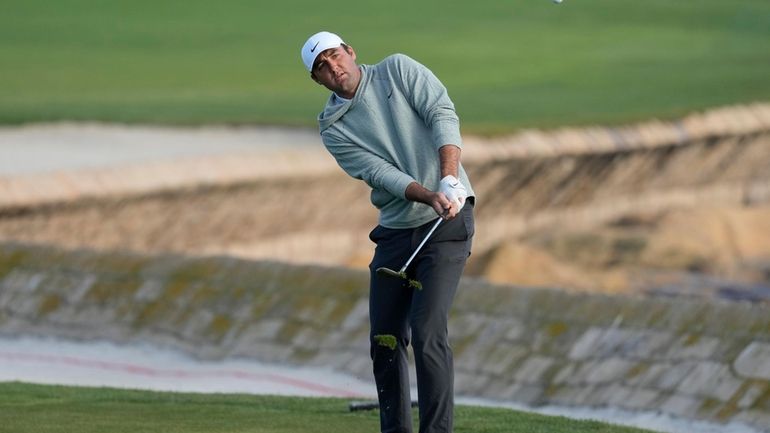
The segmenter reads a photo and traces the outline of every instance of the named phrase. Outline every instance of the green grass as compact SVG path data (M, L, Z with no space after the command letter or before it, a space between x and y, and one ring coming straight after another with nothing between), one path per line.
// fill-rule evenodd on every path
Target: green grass
M347 400L327 398L303 398L245 395L164 393L144 391L53 386L18 383L0 383L0 432L17 433L91 433L138 433L142 432L187 433L241 433L356 433L375 432L379 430L378 411L350 413L347 409ZM642 433L646 430L614 426L594 421L580 421L501 409L461 406L456 409L455 433Z
M557 6L546 0L512 2L493 0L462 2L397 0L365 3L341 0L330 6L307 0L268 2L248 0L111 0L4 0L0 5L0 124L64 119L181 124L216 123L249 123L311 126L325 99L327 91L311 82L299 59L299 48L307 36L321 28L339 32L357 51L361 63L374 63L393 51L409 54L432 68L448 87L460 113L465 132L500 133L524 127L595 123L615 123L652 117L672 117L712 106L770 100L770 3L766 0L568 0Z

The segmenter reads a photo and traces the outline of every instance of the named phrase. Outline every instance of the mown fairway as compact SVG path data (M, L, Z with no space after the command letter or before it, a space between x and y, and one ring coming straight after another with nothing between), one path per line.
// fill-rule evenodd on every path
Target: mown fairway
M66 119L167 123L256 123L312 126L327 93L308 78L299 58L299 48L308 35L322 28L338 32L358 51L360 63L373 63L393 52L404 52L428 65L443 79L457 105L466 132L496 133L523 127L592 123L614 123L649 117L669 117L712 106L770 99L770 3L766 0L567 0L559 6L548 0L447 2L437 0L369 2L339 1L331 5L305 0L273 2L246 0L172 0L56 1L4 0L0 6L0 123Z
M379 430L378 411L348 413L346 400L323 398L300 398L242 395L164 393L108 389L47 386L16 383L0 383L0 433L135 433L145 432L184 433L218 433L356 433L375 432ZM647 430L621 427L593 421L576 421L560 417L550 417L501 409L470 407L458 407L456 411L456 433L643 433Z

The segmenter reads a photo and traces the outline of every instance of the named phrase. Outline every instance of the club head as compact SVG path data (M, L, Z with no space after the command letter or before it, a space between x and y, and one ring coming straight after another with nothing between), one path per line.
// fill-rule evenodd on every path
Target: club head
M382 276L398 278L402 279L406 279L407 277L405 272L399 272L385 267L381 267L376 270L376 274Z

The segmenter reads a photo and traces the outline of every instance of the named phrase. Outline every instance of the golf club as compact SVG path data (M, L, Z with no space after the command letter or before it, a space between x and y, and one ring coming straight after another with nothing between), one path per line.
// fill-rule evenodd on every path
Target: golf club
M381 267L376 270L377 275L381 275L388 276L406 279L406 275L405 271L411 262L443 220L443 218L439 218L409 258L399 271L395 271L391 269L385 267Z

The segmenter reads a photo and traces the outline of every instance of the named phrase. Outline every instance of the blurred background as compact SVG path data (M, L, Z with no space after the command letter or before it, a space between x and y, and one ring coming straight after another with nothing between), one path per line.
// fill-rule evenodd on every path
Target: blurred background
M577 354L595 329L623 329L623 319L657 309L660 314L625 323L648 337L653 330L688 350L710 341L695 357L711 367L651 345L648 352L669 366L688 360L680 376L688 385L630 381L655 363L621 344L605 355L630 362L607 383L656 393L630 409L663 410L683 417L770 425L770 326L766 322L770 293L770 5L764 0L639 1L591 0L451 3L435 1L348 2L158 1L4 1L0 2L0 214L0 333L13 338L24 335L167 344L198 356L221 359L235 354L265 361L335 365L328 353L295 351L302 326L275 321L274 315L303 316L298 300L259 297L275 288L311 290L312 280L366 296L365 274L373 248L366 235L377 222L364 185L345 176L323 149L314 122L329 94L303 68L298 51L308 36L320 30L334 31L356 49L359 63L374 64L390 54L403 52L429 67L445 84L460 116L464 141L463 160L478 195L476 238L464 285L490 287L501 304L522 302L551 319L573 302L608 302L618 310L594 320L592 307L574 316L576 322L535 319L547 337L567 348L556 354L545 350L540 339L519 343L517 355L493 353L502 343L491 340L482 359L499 356L500 371L484 371L482 381L509 377L512 388L486 395L470 382L457 384L467 394L534 404L558 402L579 406L585 397L560 394L559 372L591 375ZM479 350L458 341L457 353L469 377L479 377ZM354 303L336 309L314 298L309 305L341 323L358 313ZM239 316L225 300L215 307L205 299L230 298L241 287L254 307ZM367 369L365 332L359 364L347 359L339 370L361 376ZM725 315L746 319L739 338L718 329ZM229 270L249 266L269 269L240 281ZM182 328L211 330L204 345ZM114 326L103 334L77 331L100 324ZM591 405L604 407L621 398L611 393ZM498 317L486 307L480 304L477 316ZM161 316L173 313L178 320L160 325ZM724 374L722 385L702 381ZM514 311L504 317L530 320ZM330 281L319 269L334 269ZM540 305L537 296L549 296L547 306ZM182 314L180 308L210 312ZM724 380L738 384L724 391Z

